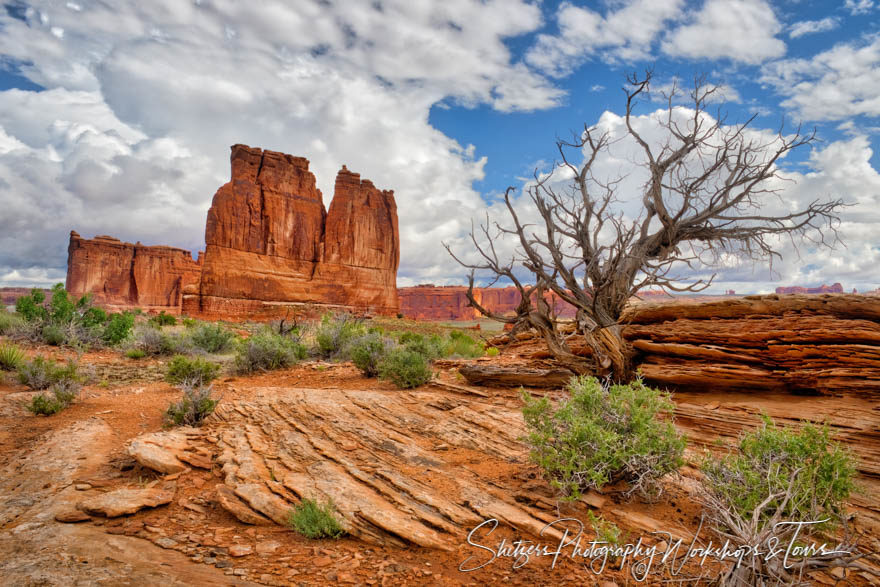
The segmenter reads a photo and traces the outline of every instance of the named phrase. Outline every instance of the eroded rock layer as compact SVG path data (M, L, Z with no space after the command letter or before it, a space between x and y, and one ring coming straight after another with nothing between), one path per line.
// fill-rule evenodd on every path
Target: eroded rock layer
M466 295L468 288L461 286L446 286L420 285L398 289L401 306L401 313L407 318L421 320L472 320L481 318L480 312L471 306ZM521 299L518 290L514 287L493 287L489 288L475 288L474 295L477 302L489 311L500 315L514 313ZM549 303L553 304L559 316L574 317L574 308L561 300L554 293L547 293L545 297Z
M399 242L396 207L392 191L379 190L369 181L343 167L336 179L335 196L327 213L307 159L235 144L231 156L232 180L218 190L208 213L204 265L199 288L191 288L184 297L184 312L211 317L236 318L265 318L284 314L291 304L312 304L377 313L394 314L399 308L396 287L396 273L399 262Z
M653 304L635 309L624 334L636 350L642 373L653 382L703 390L778 391L803 394L880 396L880 299L855 295L768 295L691 305Z
M180 313L183 291L186 286L198 283L201 267L189 251L165 246L146 246L139 243L127 243L108 236L98 236L93 239L83 239L76 231L71 231L68 252L68 268L65 288L74 295L93 294L95 302L104 306L122 308L139 307L144 309Z

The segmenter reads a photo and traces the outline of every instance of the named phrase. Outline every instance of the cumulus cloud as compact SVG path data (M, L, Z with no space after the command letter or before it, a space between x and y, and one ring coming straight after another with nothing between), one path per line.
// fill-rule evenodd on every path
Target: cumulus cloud
M503 40L536 29L541 23L540 8L527 1L490 1L319 3L305 0L264 2L259 10L231 0L165 1L149 2L49 2L19 3L0 17L0 53L46 92L11 90L0 95L0 282L29 284L47 270L53 277L64 272L68 231L73 228L85 236L107 233L129 241L197 248L203 243L205 214L215 189L229 178L228 147L236 142L308 156L328 204L336 171L344 163L382 187L396 190L402 229L401 282L417 281L448 261L439 241L461 231L482 200L471 184L483 177L484 160L428 124L430 106L442 101L468 105L486 104L505 113L556 106L564 93L530 67L513 59Z
M553 76L563 76L588 59L601 54L606 60L631 61L650 57L652 43L666 27L668 22L680 14L685 4L684 0L631 0L623 3L615 3L619 8L603 15L591 9L563 2L556 11L556 21L559 31L557 35L539 34L536 44L527 52L526 60L529 64Z
M787 59L774 62L764 66L761 81L770 85L779 93L787 98L781 104L796 111L798 115L809 120L839 120L862 115L869 116L880 116L880 36L875 36L865 42L839 44L808 59Z
M682 26L674 30L664 38L661 46L664 53L671 56L698 59L716 59L725 58L737 62L754 65L769 59L781 57L786 51L786 44L776 37L783 29L770 5L764 0L706 0L702 7Z
M789 37L796 38L809 34L824 32L836 29L840 24L839 19L832 17L828 17L818 20L798 21L789 26Z
M868 13L873 9L875 4L874 0L846 0L844 7L846 9L853 15L858 15Z

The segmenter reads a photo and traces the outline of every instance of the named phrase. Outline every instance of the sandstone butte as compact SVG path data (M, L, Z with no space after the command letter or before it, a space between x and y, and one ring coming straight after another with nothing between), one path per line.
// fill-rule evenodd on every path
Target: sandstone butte
M145 246L139 243L130 244L108 236L99 236L93 239L83 239L76 231L71 231L68 252L67 290L76 295L93 294L95 302L103 306L122 309L132 307L140 307L146 310L173 311L181 306L184 287L198 282L201 269L199 261L194 261L189 251L165 246Z
M775 291L778 294L812 294L835 293L843 293L843 286L839 283L835 283L830 286L824 284L818 287L813 288L809 288L801 286L777 287Z
M396 206L392 191L381 190L343 166L336 177L334 197L328 213L306 158L234 144L231 154L231 180L217 191L207 215L205 252L195 262L188 251L168 247L133 245L104 235L88 241L71 232L68 262L67 289L77 295L93 293L97 302L110 307L134 307L226 319L265 319L285 316L292 306L313 305L369 313L394 314L400 310L395 281L399 260L399 237Z

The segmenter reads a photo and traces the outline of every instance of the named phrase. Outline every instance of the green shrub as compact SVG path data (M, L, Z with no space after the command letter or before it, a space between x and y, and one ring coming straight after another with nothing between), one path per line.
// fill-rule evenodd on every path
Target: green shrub
M198 324L198 320L191 318L187 317L183 317L181 321L186 328L191 328L197 325Z
M826 531L839 524L843 525L842 538L831 543L837 554L827 557L786 553L786 566L765 557L746 557L741 564L729 564L719 578L721 584L742 585L797 584L815 570L826 570L835 566L847 566L863 556L846 524L845 501L855 489L856 462L851 453L832 440L827 426L820 428L807 423L799 430L791 428L777 428L766 415L763 426L742 435L736 452L721 458L706 457L702 465L704 475L701 498L709 525L736 544L746 544L766 553L778 545L804 545L818 533L825 542ZM836 560L829 566L832 557Z
M50 323L43 326L42 331L42 337L45 342L50 345L57 346L61 345L65 342L66 334L63 328L56 324Z
M463 332L453 330L449 332L447 340L443 342L441 347L442 357L474 358L481 357L485 354L484 346Z
M82 325L89 328L102 326L108 321L108 315L104 310L98 307L90 307L82 313L81 320Z
M490 347L486 349L486 355L490 357L495 357L499 355L500 354L500 350L496 347Z
M132 335L131 345L133 349L137 349L142 351L147 355L167 355L182 352L185 348L180 337L165 333L158 329L148 325L140 324L134 330Z
M428 360L422 353L404 347L394 349L388 352L379 364L379 377L390 380L398 387L404 389L417 387L430 381L432 377L432 371Z
M20 316L7 312L4 310L0 310L0 335L10 334L14 329L21 325L24 321Z
M64 380L53 385L49 394L41 393L34 397L30 404L26 405L28 410L37 415L53 415L67 408L73 403L81 388L81 384L73 380Z
M130 349L125 352L125 357L132 359L139 359L143 358L147 355L144 350L136 348Z
M235 337L234 333L218 324L208 324L206 323L194 328L189 335L192 342L195 346L209 353L216 353L221 352L231 347Z
M272 332L268 330L262 330L240 343L235 360L236 371L240 373L251 373L255 371L265 371L279 369L287 367L306 357L307 351L306 347L298 341Z
M148 323L156 327L160 328L164 326L172 326L177 324L177 320L174 315L166 314L164 310L157 315L151 317L148 321Z
M832 440L827 425L820 428L807 423L800 429L777 427L765 414L761 428L747 432L740 438L737 452L720 459L707 457L702 464L709 490L720 498L738 516L750 522L758 506L771 494L783 494L791 487L791 496L783 506L781 498L773 499L760 510L761 521L766 521L781 509L781 517L788 521L810 521L840 518L844 502L855 488L856 463L850 452Z
M592 510L587 510L586 514L588 521L592 527L596 535L596 540L611 545L619 545L621 542L621 536L622 532L618 526L602 517L601 515L594 514Z
M24 361L25 357L24 353L20 348L13 344L5 343L0 345L0 370L9 371L15 371Z
M199 386L207 384L214 379L218 375L220 367L218 364L207 361L200 357L190 359L182 355L177 355L172 358L169 364L165 379L168 383L187 384L193 386Z
M547 398L535 399L523 391L523 414L528 430L526 441L530 448L530 459L542 467L552 486L561 491L565 500L577 500L584 490L622 481L631 484L629 495L636 491L648 495L659 490L659 479L683 465L682 455L687 441L676 432L671 417L674 407L668 395L644 385L640 379L624 385L612 385L605 390L595 377L574 377L567 387L570 398L553 407ZM658 418L662 413L671 416L665 421Z
M364 333L364 327L361 320L346 314L333 315L325 314L322 318L321 322L316 331L315 338L318 354L326 358L341 357L351 341Z
M418 333L410 332L403 332L398 339L403 348L421 355L429 361L439 358L443 355L442 347L444 343L443 339L439 336L435 334L428 337Z
M213 386L193 385L185 385L182 390L183 395L180 401L170 404L164 415L164 422L166 426L200 426L204 420L213 412L219 400L212 397Z
M109 345L116 345L120 343L128 337L134 325L135 319L134 315L128 312L112 314L104 327L103 338Z
M66 365L62 366L51 360L38 356L30 361L22 361L18 368L18 377L20 382L30 388L36 390L46 389L56 384L66 384L70 382L78 382L82 379L78 372L78 365L73 361L68 361Z
M388 351L390 341L384 338L381 334L375 333L369 333L357 339L351 343L348 353L352 361L357 368L361 370L366 377L374 377L378 375L380 362Z
M44 291L34 288L29 295L23 296L16 300L16 312L26 321L31 322L48 319L49 315L48 310L44 305L45 297Z
M290 511L288 525L299 533L311 539L330 538L334 539L342 537L346 533L335 517L335 507L331 500L319 505L315 500L304 499Z

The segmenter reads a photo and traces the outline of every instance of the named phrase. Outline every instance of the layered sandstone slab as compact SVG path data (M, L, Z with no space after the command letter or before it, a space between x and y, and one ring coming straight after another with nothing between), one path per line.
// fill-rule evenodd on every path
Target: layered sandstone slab
M232 180L217 191L208 214L203 269L199 288L191 287L184 297L184 312L210 317L262 319L285 314L292 305L313 304L331 308L390 314L397 313L399 306L396 287L396 273L399 262L399 237L396 206L392 191L379 190L369 181L343 167L336 178L335 195L328 214L307 159L235 144L231 156Z
M98 236L93 239L83 239L76 231L71 231L68 252L68 266L66 289L74 295L93 294L96 303L113 308L125 308L138 307L148 310L164 310L170 313L179 313L182 301L183 290L186 286L198 283L201 267L189 251L165 246L146 246L139 243L127 243L108 236Z

